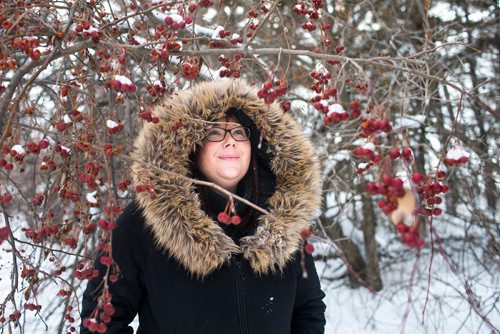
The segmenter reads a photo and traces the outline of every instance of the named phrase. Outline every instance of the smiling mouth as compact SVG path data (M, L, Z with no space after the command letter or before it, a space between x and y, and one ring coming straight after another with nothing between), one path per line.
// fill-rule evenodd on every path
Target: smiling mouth
M220 156L219 159L226 160L234 160L239 159L239 156L231 155L222 155L224 156Z

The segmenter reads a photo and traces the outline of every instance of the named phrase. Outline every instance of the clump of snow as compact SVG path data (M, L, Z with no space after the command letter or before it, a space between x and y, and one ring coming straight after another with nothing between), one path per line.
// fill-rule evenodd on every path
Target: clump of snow
M133 85L132 81L127 77L122 75L116 75L115 78L115 80L118 80L121 84L128 85Z
M26 151L24 149L21 145L18 144L14 145L11 149L11 151L14 151L18 153L16 154L25 154Z
M220 40L221 39L219 35L220 31L223 31L224 29L225 28L221 26L217 26L213 32L211 38L212 39L216 39Z
M328 117L332 115L333 113L337 113L342 114L340 113L345 113L345 111L341 104L336 103L329 106L327 115Z
M63 118L64 123L72 123L72 121L70 117L68 116L70 115L64 115Z
M93 191L95 192L87 193L86 196L86 200L90 203L96 203L98 202L96 197L95 196L97 195L97 191Z
M465 151L461 148L456 147L447 152L446 157L446 158L456 160L458 160L463 157L469 157L469 153Z
M71 151L71 149L65 146L61 145L60 146L61 150L65 151L66 153L70 153Z
M184 19L180 15L176 14L171 14L167 16L170 17L174 22L178 23L183 22Z
M369 143L365 143L362 147L365 149L375 152L376 149L374 144L371 142L367 142Z
M111 120L107 120L106 124L108 128L115 128L119 126L118 123L114 122L116 121Z

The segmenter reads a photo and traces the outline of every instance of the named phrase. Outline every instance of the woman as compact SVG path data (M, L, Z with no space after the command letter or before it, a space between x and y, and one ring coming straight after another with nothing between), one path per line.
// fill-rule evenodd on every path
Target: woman
M155 192L140 192L119 218L112 236L113 259L120 268L120 279L109 285L114 311L106 327L109 333L131 333L130 322L139 313L139 333L323 333L325 325L323 295L311 256L301 251L300 232L308 226L320 202L320 185L319 168L310 143L303 138L301 131L290 115L283 112L277 103L267 106L257 95L257 89L240 80L198 84L189 90L179 92L156 107L153 113L161 119L159 123L147 123L136 140L132 168L133 184L151 186ZM102 276L90 281L83 298L82 319L93 317L104 305L96 305ZM265 209L266 214L249 205L228 198L201 182L194 183L185 177L212 183ZM96 260L96 265L103 276L106 269ZM88 331L82 325L82 333Z

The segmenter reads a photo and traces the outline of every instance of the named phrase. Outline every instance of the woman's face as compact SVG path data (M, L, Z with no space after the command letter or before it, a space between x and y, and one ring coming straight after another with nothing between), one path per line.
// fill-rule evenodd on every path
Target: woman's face
M246 175L249 167L251 155L251 145L249 139L239 141L245 137L241 135L245 132L234 116L221 118L215 121L220 123L212 125L206 131L206 137L197 159L198 168L208 181L212 182L234 193L240 180ZM218 139L224 131L219 129L232 130L232 134L226 131L223 141L210 141L206 138ZM233 135L239 140L234 140Z

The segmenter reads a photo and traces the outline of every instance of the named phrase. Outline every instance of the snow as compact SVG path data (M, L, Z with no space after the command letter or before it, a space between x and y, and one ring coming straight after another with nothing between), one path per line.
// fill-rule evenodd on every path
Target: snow
M11 149L13 151L17 152L17 154L24 154L26 152L22 146L18 144L14 145Z
M97 191L93 191L95 192L87 193L86 196L86 200L91 203L97 203L98 201L96 197L95 196L97 195Z
M118 127L118 123L114 122L116 121L111 120L107 120L106 123L107 127L110 128L114 128Z
M468 153L461 148L457 147L454 148L447 152L446 157L450 159L457 160L458 160L462 157L469 157L469 153Z
M72 152L71 151L71 149L65 146L62 145L60 146L62 150L66 151L68 153Z
M224 29L225 28L221 26L217 26L213 32L211 38L212 39L217 40L221 40L221 37L219 35L220 31L223 31Z
M72 121L70 117L68 116L70 115L64 115L63 118L64 123L72 123Z
M179 23L183 21L184 20L181 15L175 14L171 14L167 16L170 17L174 22Z
M327 320L325 333L357 333L368 334L397 332L409 334L458 333L492 333L491 329L486 325L479 315L473 312L469 303L463 299L464 288L460 278L453 274L449 266L439 254L435 254L432 266L430 267L430 253L426 250L417 263L413 283L411 283L411 272L416 260L416 251L407 254L406 258L389 270L382 270L384 289L377 293L372 293L367 288L349 289L347 282L341 281L333 275L335 269L344 266L340 260L316 261L317 272L322 278L322 287L326 295L324 301L327 306L326 316ZM494 296L498 284L483 276L475 278L475 293L480 296ZM498 328L500 324L500 315L494 310L495 304L494 298L484 298L481 305L482 310L492 310L487 317ZM428 284L429 267L431 271L430 284ZM427 292L429 292L429 299L426 304Z
M120 81L121 84L126 85L133 85L132 81L127 77L122 75L116 75L114 79Z
M331 116L334 112L337 113L345 113L345 111L341 104L336 103L329 106L327 116Z
M375 152L376 149L374 143L370 142L367 143L362 146L365 149L369 150L373 152Z

